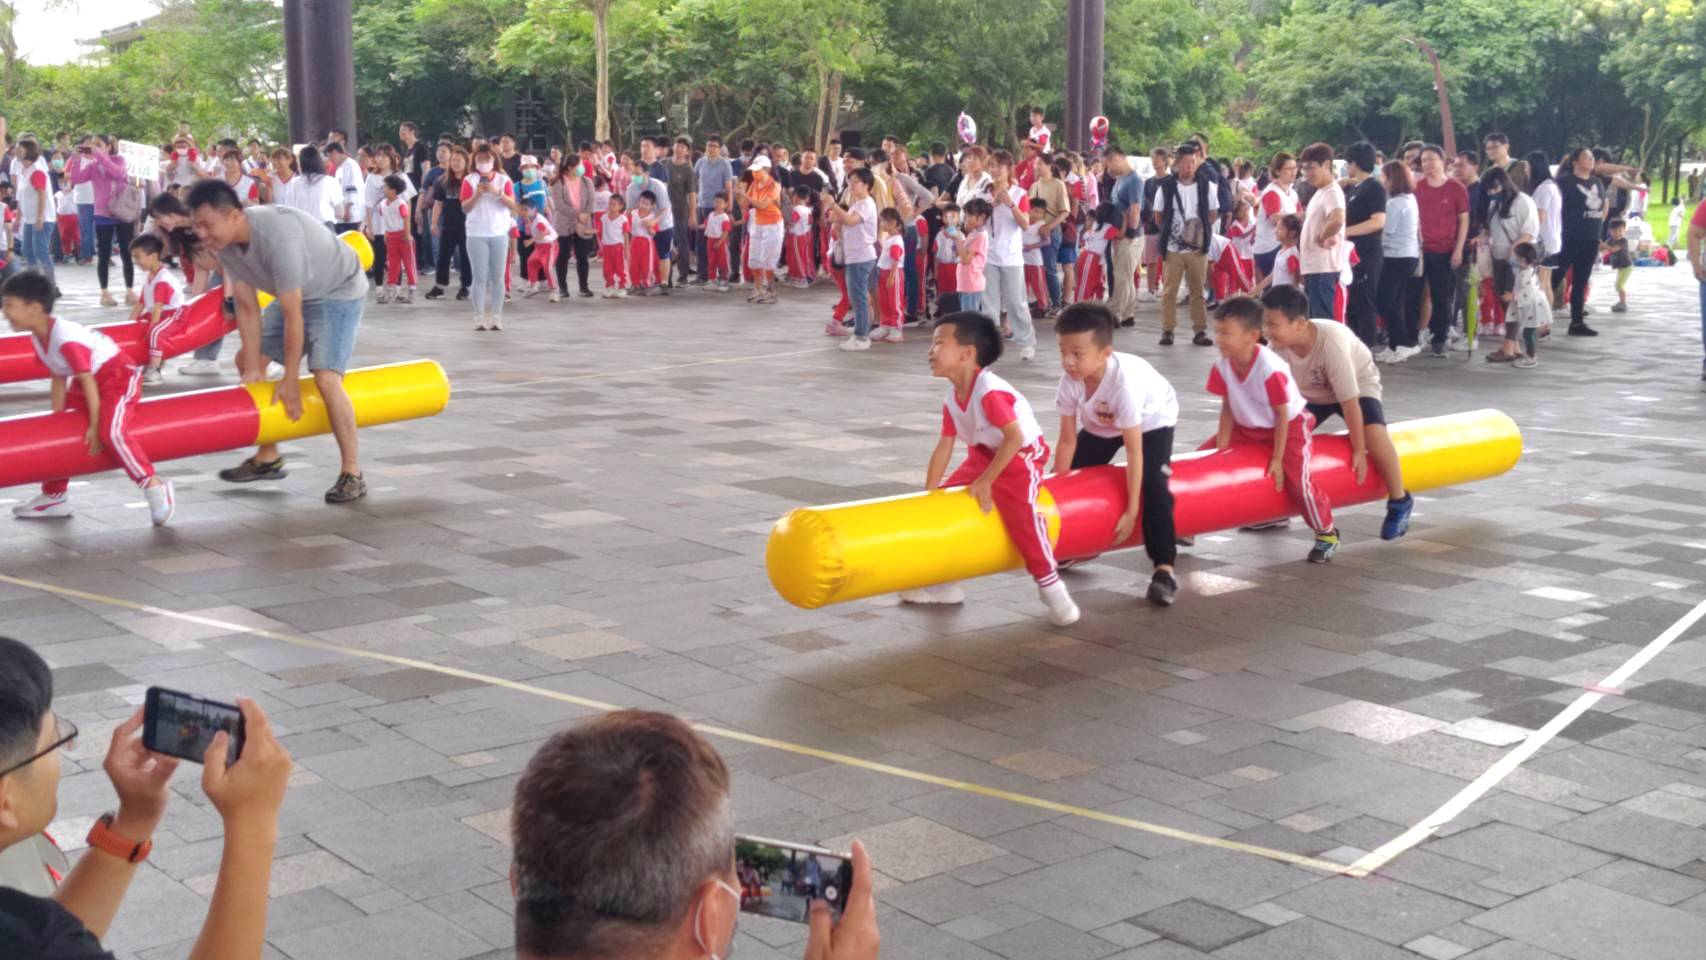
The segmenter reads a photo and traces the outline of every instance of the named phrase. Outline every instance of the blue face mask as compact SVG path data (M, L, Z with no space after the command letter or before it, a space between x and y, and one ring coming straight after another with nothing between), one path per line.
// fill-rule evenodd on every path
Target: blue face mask
M522 172L524 181L532 182L538 179L538 171L533 168L528 168Z

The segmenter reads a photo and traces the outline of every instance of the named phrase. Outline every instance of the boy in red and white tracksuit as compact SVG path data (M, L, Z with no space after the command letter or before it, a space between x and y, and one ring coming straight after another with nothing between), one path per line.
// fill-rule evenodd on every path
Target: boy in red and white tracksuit
M812 246L813 209L810 203L810 191L802 187L795 193L795 204L788 214L785 262L789 281L800 287L808 287L815 277L815 269Z
M1030 211L1030 221L1022 230L1022 259L1027 295L1039 312L1046 312L1050 306L1042 255L1042 225L1047 213L1034 203Z
M143 376L144 384L162 383L162 369L164 358L181 353L189 346L178 342L184 317L185 295L185 281L161 262L165 244L154 234L145 234L132 241L130 252L135 264L146 274L137 304L132 308L131 320L147 325L148 360Z
M704 225L707 248L707 258L708 264L706 284L708 289L724 292L728 291L730 267L729 250L733 222L727 211L727 197L719 193L713 202L713 211L707 215Z
M956 305L958 300L957 276L959 263L957 238L960 221L960 212L957 205L951 203L944 209L942 228L937 232L934 242L934 271L938 304L944 295L952 296ZM953 310L938 311L939 315Z
M929 461L925 485L932 490L965 486L974 499L985 514L995 510L1038 587L1052 623L1062 627L1077 621L1080 612L1060 578L1044 514L1037 507L1037 496L1051 455L1042 430L1028 401L1018 390L988 369L1002 355L1003 337L995 321L982 313L957 312L937 323L928 356L932 374L950 381L943 401L941 435ZM899 597L907 603L961 603L965 594L952 583L903 591ZM944 476L958 440L968 444L967 457L951 474Z
M1271 452L1267 475L1283 491L1317 537L1308 558L1311 562L1326 563L1336 552L1340 542L1328 499L1311 475L1312 434L1316 424L1285 360L1260 342L1264 315L1261 303L1249 297L1235 297L1223 304L1216 315L1215 342L1221 355L1209 373L1206 390L1222 399L1218 435L1198 449L1226 449L1237 444L1255 446Z
M1111 242L1122 234L1118 227L1099 223L1084 232L1081 250L1079 256L1079 280L1075 298L1079 301L1102 301L1108 297L1108 255Z
M30 342L38 359L50 372L53 411L80 412L87 418L84 442L90 458L110 452L131 480L144 490L154 525L165 525L176 510L171 482L158 476L141 445L135 441L134 428L143 372L130 362L108 336L71 321L55 318L51 312L56 296L52 280L39 273L29 272L10 278L0 289L0 306L14 331L30 334ZM28 519L68 517L74 512L67 495L69 479L45 481L40 495L13 508L14 516Z
M414 290L418 283L410 224L411 210L408 202L394 184L386 183L383 196L375 208L374 215L383 232L386 249L387 287L379 293L378 302L412 302ZM399 286L405 270L407 279L406 287ZM391 175L385 179L390 180L401 175Z
M550 276L558 251L559 235L548 218L530 205L524 208L532 249L525 266L529 287L523 294L529 298L550 289L550 302L559 302L560 296L552 285Z
M605 298L621 298L628 296L628 249L630 237L629 221L624 212L624 199L618 194L613 193L609 196L607 209L600 219L598 229Z
M871 340L879 342L903 342L905 280L904 275L905 250L899 217L886 212L879 218L878 257L876 267L878 272L877 301L879 326L871 332Z

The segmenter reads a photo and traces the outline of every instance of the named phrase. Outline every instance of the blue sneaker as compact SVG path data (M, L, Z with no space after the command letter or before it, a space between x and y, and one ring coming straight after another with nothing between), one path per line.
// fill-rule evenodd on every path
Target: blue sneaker
M1316 533L1314 545L1307 556L1307 562L1321 564L1329 562L1336 553L1340 545L1339 531L1335 528L1328 533Z
M1405 535L1409 526L1409 521L1413 508L1413 495L1407 492L1403 500L1388 500L1386 513L1381 532L1382 539L1389 541L1397 539Z

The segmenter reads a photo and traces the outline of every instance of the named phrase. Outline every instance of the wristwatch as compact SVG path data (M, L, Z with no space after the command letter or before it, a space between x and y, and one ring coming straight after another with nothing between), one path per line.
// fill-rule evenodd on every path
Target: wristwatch
M110 812L101 816L92 827L87 837L88 847L102 851L131 863L140 863L148 857L152 849L152 841L138 842L120 835L112 830L111 826L115 815Z

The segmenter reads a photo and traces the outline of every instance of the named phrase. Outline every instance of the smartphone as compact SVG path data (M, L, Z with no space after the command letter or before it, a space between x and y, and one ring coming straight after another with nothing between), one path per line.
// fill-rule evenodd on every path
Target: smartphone
M836 852L819 847L757 837L736 836L736 865L743 912L799 923L807 923L812 900L822 899L828 902L834 919L839 920L845 908L851 885L853 865L850 854Z
M146 692L143 729L143 745L151 751L201 763L215 735L223 729L230 737L227 764L234 764L241 754L245 734L242 714L237 706L158 687L149 687Z

